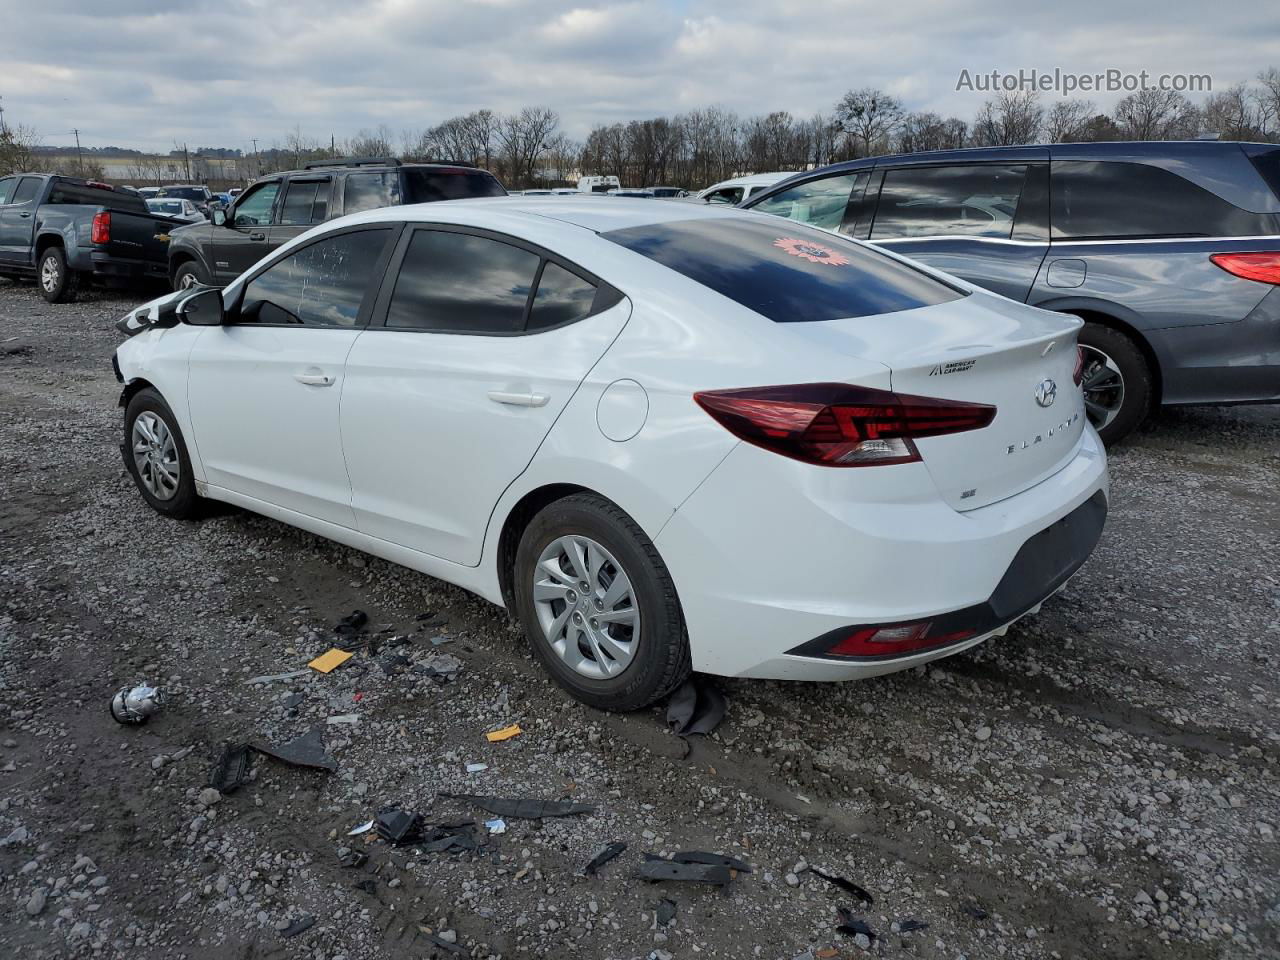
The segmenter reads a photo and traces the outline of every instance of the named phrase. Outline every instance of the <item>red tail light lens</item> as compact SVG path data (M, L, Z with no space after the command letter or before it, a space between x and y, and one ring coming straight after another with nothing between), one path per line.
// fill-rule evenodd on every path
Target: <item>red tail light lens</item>
M1073 382L1076 386L1081 386L1083 377L1085 359L1082 347L1077 346L1075 363L1072 376Z
M107 212L99 212L93 216L91 231L91 242L95 244L105 244L110 242L111 213Z
M1249 280L1276 285L1280 285L1280 252L1254 252L1250 253L1223 253L1210 255L1210 259L1216 265L1234 275Z
M744 441L791 458L818 465L844 467L908 463L921 460L914 439L979 429L991 424L997 410L994 406L898 394L878 389L835 383L820 383L699 392L694 395L695 401L724 427Z
M827 653L834 656L869 657L879 657L904 654L949 644L975 636L974 630L963 630L931 635L932 621L858 628L830 647Z

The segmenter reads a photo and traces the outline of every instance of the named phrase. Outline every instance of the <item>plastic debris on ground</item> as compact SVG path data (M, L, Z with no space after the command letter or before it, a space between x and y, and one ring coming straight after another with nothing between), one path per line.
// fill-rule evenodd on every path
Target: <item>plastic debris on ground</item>
M838 906L837 911L840 921L836 929L841 933L853 936L861 934L872 940L876 938L875 932L862 920L853 916L852 912L847 908Z
M676 902L664 897L658 903L655 912L655 916L658 926L663 927L669 926L674 920L676 916L678 907Z
M335 627L334 632L338 638L335 642L336 647L349 652L353 651L369 643L369 638L362 636L364 629L368 622L368 617L365 612L357 609L347 616L341 619Z
M739 859L726 855L702 851L678 851L668 858L671 862L689 864L702 864L724 866L733 871L748 873L752 872L752 866ZM650 860L659 859L665 859L654 854L646 853L645 857Z
M487 740L492 743L505 741L524 733L518 724L513 724L498 730L491 731L485 734Z
M159 689L145 684L140 684L131 688L126 686L115 694L110 703L110 711L113 718L120 724L135 725L143 723L163 708L164 699Z
M326 770L332 772L338 769L337 761L325 750L323 726L316 726L306 733L283 745L277 745L255 740L249 744L254 750L293 765Z
M225 795L231 793L250 780L251 756L251 747L247 744L226 743L221 753L215 762L210 774L208 785Z
M453 681L462 667L462 661L456 657L448 654L438 654L430 657L412 667L414 672L434 680L438 683L443 684Z
M655 854L646 854L646 859L641 863L638 876L643 879L655 882L660 881L681 881L705 883L720 886L727 885L733 878L733 873L728 866L720 864L694 863L685 863L661 857Z
M430 638L430 643L434 646L439 646L455 642L455 638L444 635L440 635Z
M505 798L487 795L440 793L438 796L470 803L498 816L521 819L540 819L550 817L560 817L594 812L596 808L592 804L529 798Z
M874 904L874 899L871 893L858 884L844 877L830 873L818 867L810 866L809 871L820 878L855 897L870 906Z
M481 772L488 769L488 765L483 763L468 763L466 766L466 772L473 773Z
M379 661L379 665L385 675L392 676L411 665L411 661L409 657L402 654L391 654Z
M962 911L972 919L980 921L988 918L989 914L986 910L976 904L966 904L961 907Z
M465 956L468 952L456 944L445 939L437 935L427 927L419 925L418 930L421 935L430 941L436 946L458 956Z
M295 679L308 675L309 671L305 669L280 674L256 676L247 680L246 683L250 685L259 684L264 684L279 681L283 681Z
M379 813L374 822L377 833L380 838L394 845L414 843L422 838L422 821L419 815L394 808L390 808Z
M349 851L339 858L340 865L345 868L358 868L363 866L369 859L368 854L362 851L353 851Z
M725 698L710 679L699 675L693 675L672 694L667 706L666 721L672 732L679 736L704 735L711 733L719 724L726 713L727 705Z
M475 821L471 819L462 819L423 826L420 844L424 852L445 853L477 851L485 838L477 835Z
M506 832L507 827L505 821L499 818L489 820L484 823L490 834L502 834Z
M341 715L337 715L327 718L326 723L328 725L357 724L360 718L360 714L345 714Z
M376 820L370 820L348 831L347 836L353 836L363 834L375 828Z
M334 647L310 661L307 666L311 669L323 674L327 674L353 657L353 653Z
M626 842L616 841L604 846L583 868L582 875L590 877L595 876L600 868L620 855L627 847Z
M929 923L915 919L909 918L896 922L896 932L903 933L913 932L929 928Z
M282 938L291 938L304 932L314 925L316 921L316 917L308 915L301 918L295 921L279 933Z

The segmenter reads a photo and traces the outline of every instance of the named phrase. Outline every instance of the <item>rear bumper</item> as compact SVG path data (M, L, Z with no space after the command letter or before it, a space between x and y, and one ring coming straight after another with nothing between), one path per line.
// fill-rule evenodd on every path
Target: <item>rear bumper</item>
M156 262L147 260L122 258L103 253L95 252L90 255L90 268L96 276L123 279L137 279L150 278L167 279L167 262Z
M673 575L688 625L695 669L720 675L803 680L855 679L889 673L962 651L1003 630L1060 588L1091 554L1102 528L1108 492L1105 453L1093 430L1087 428L1073 458L1057 474L1006 500L960 514L941 501L919 463L867 472L857 483L877 486L863 503L851 498L849 481L745 445L737 447L678 511L658 536L657 545ZM886 658L832 658L818 655L854 625L899 623L933 619L942 635L951 622L975 633L949 645Z

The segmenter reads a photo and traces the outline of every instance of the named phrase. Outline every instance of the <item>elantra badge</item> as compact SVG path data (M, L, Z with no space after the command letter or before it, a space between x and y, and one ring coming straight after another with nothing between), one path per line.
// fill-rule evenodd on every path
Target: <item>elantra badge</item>
M1051 406L1054 402L1056 398L1056 383L1051 379L1045 379L1039 383L1035 389L1034 397L1039 406L1046 408Z

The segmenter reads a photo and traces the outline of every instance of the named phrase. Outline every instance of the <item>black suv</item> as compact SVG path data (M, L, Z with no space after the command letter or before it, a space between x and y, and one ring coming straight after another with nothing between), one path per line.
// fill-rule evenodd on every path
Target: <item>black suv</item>
M245 190L228 209L214 209L212 222L173 230L169 250L169 274L174 290L201 284L225 286L272 250L319 223L343 215L386 206L445 200L508 195L501 183L489 172L461 163L405 163L389 158L332 159L308 164L302 169L264 176Z

